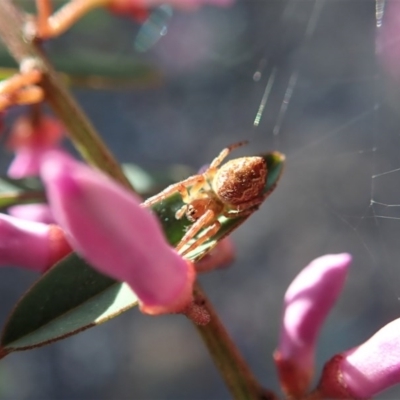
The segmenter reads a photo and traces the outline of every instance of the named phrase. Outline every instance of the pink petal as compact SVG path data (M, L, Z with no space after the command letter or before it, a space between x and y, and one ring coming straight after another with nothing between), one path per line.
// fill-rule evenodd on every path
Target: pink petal
M5 266L18 266L40 272L43 272L71 251L60 228L54 225L49 225L37 222L23 220L2 214L0 214L0 265Z
M307 388L313 375L315 346L321 326L340 293L346 277L347 269L351 261L351 257L348 253L334 255L326 255L315 260L301 271L289 287L285 295L284 312L279 343L278 347L274 355L282 385L287 392L297 396L302 395Z
M44 154L53 149L57 149L62 138L64 129L62 124L57 119L43 115L36 123L29 117L23 116L16 120L11 131L10 138L8 142L8 147L12 149L15 153L15 158L11 163L8 170L8 175L13 178L22 178L30 176L37 176L40 170L41 160Z
M192 298L192 285L195 277L193 265L182 258L166 242L157 219L147 210L140 207L140 199L132 193L100 172L57 153L51 153L46 157L42 170L42 177L45 183L50 204L55 219L68 234L71 246L99 271L118 280L127 282L139 298L142 310L151 314L176 311L188 305Z
M356 398L369 398L396 384L400 383L400 318L386 325L368 340L359 346L336 356L326 364L319 387L319 392L326 396L334 397L338 396Z
M31 176L38 176L40 172L40 169L43 157L50 151L56 151L62 154L63 150L61 148L55 147L35 147L31 148L27 147L23 147L16 151L15 156L8 169L7 174L9 176L16 179L23 178Z
M7 174L9 176L16 179L31 176L38 176L40 169L41 159L44 153L43 149L39 148L22 148L17 150L15 156L8 169Z
M400 80L400 3L397 1L390 1L385 6L385 17L384 22L378 31L376 43L377 43L377 54L384 67L389 74L398 81Z
M7 211L9 215L25 220L40 222L47 224L51 224L55 222L49 206L46 204L27 204L25 205L20 205L9 207Z

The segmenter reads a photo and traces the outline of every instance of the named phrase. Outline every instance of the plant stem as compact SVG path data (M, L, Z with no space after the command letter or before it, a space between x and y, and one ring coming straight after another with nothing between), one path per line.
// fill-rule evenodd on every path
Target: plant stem
M42 191L26 191L24 192L6 192L0 194L0 209L3 213L3 209L14 205L26 204L39 203L47 201L45 195Z
M261 387L254 376L232 340L206 296L197 283L194 290L195 302L205 308L210 316L210 322L205 326L195 325L207 348L215 364L223 378L234 399L241 400L277 400L277 396L273 393Z
M119 165L103 142L93 126L70 94L57 73L35 43L27 38L23 29L27 21L24 13L17 9L10 0L0 0L0 37L11 54L20 65L29 62L44 75L41 84L45 93L46 99L56 115L60 118L67 130L70 137L77 149L85 160L116 179L127 187L133 188L123 173Z

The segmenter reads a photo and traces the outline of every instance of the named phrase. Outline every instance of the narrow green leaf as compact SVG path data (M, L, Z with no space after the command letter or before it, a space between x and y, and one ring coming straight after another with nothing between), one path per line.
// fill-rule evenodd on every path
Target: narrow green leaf
M34 203L40 203L45 201L45 195L44 190L39 178L33 177L19 179L15 179L4 176L0 176L0 209L6 208L14 205Z
M4 193L0 194L0 209L2 209L16 205L26 204L41 203L45 202L45 196L43 192L35 192L31 191L29 192L14 192Z
M0 176L0 193L19 190L22 191L44 191L43 185L38 177L31 177L14 179L7 176Z
M137 304L136 297L126 284L117 282L98 273L76 254L72 254L62 260L40 278L22 298L12 312L2 333L0 354L23 350L43 345L72 335L96 325L116 316ZM153 210L160 220L167 238L172 245L176 245L181 239L190 223L186 218L177 221L174 214L182 205L182 201L179 195L173 195L167 199L153 206ZM222 227L217 234L189 254L188 258L198 260L214 247L219 240L228 235L245 221L248 217L233 218L227 219L222 216L220 220ZM284 156L277 152L264 155L268 169L268 177L264 193L271 193L276 186L284 166Z
M27 349L40 344L46 344L98 324L125 310L127 305L131 306L136 303L136 297L126 284L119 283L103 275L99 274L80 258L75 253L62 260L42 277L25 295L24 300L20 302L14 311L7 327L3 333L2 342L7 351L18 349ZM8 342L13 345L7 346Z

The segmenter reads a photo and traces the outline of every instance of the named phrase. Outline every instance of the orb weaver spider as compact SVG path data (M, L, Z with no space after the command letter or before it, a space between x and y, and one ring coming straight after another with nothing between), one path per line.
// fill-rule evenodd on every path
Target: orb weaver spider
M218 219L221 215L227 218L234 218L247 216L256 211L267 195L264 191L267 177L267 166L264 158L258 156L244 157L231 160L218 168L227 155L233 150L248 143L246 140L224 148L203 173L189 177L182 181L171 185L158 194L147 199L142 205L147 207L159 202L177 192L181 195L184 204L175 214L176 219L180 219L185 215L192 224L176 247L176 249L181 255L185 255L216 234L222 225ZM206 229L190 245L189 243L202 229ZM184 248L187 244L189 247Z

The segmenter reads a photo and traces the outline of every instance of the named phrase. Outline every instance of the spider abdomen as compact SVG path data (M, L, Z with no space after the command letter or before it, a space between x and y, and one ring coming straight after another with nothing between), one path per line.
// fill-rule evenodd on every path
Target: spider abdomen
M237 205L248 202L252 200L260 197L263 193L266 181L267 173L267 168L265 160L261 157L244 157L232 160L223 165L217 172L214 177L212 184L214 192L223 203L233 205Z

